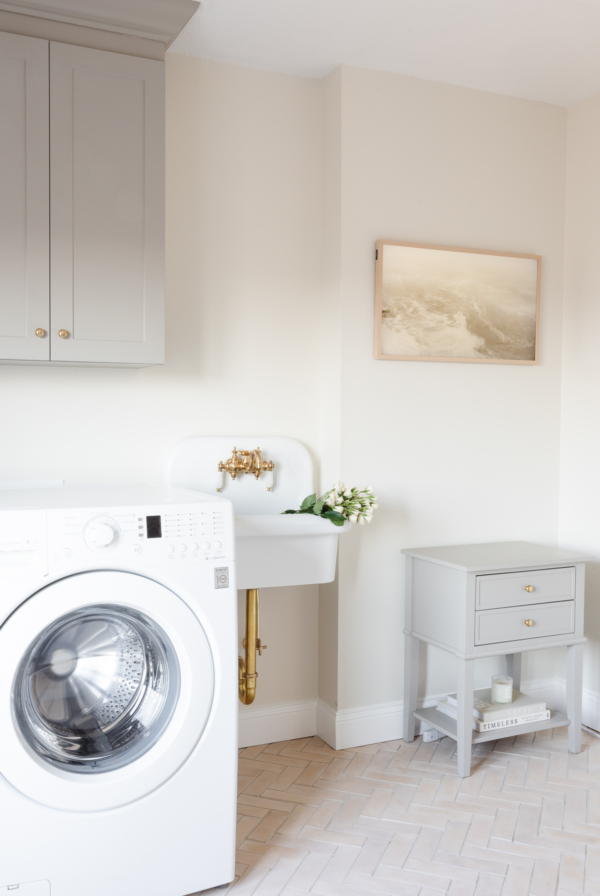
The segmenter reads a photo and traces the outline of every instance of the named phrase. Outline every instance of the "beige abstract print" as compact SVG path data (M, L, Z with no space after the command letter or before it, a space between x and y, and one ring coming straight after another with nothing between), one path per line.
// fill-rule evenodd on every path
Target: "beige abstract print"
M535 363L538 296L538 258L523 257L401 245L383 244L381 283L381 356L419 357L526 363Z

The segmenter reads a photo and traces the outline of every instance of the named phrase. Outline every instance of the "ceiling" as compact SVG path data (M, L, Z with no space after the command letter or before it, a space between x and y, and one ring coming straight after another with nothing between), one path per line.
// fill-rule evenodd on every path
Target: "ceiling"
M340 64L387 71L567 106L600 93L600 0L201 0L200 8L171 47L172 52L263 69L320 78Z

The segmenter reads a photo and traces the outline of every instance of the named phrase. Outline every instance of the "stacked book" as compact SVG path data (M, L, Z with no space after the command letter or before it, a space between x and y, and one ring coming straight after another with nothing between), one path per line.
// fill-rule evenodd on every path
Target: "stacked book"
M538 722L550 719L551 713L546 707L546 703L513 689L513 699L511 703L493 703L491 699L491 688L474 690L473 721L473 730L480 732L485 732ZM457 694L453 693L437 703L437 709L455 720L457 719Z

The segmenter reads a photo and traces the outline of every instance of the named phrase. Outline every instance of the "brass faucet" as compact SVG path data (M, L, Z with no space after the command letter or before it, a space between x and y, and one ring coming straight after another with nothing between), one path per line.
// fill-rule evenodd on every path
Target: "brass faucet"
M253 473L257 481L263 472L270 472L274 470L274 461L263 461L260 447L252 451L238 450L235 446L232 452L232 456L225 462L219 462L218 471L222 473L227 471L231 476L234 481L240 473ZM270 484L266 490L271 491ZM217 486L217 491L221 491L221 488Z

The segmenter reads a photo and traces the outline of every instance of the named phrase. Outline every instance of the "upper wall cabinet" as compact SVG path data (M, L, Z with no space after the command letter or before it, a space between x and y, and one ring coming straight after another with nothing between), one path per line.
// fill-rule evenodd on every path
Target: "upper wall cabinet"
M49 338L49 206L48 121L49 117L48 42L33 38L0 33L0 359L48 361L50 357ZM35 336L36 329L43 331L42 339Z
M2 195L8 190L9 203L0 205L0 228L10 250L0 255L0 347L5 364L12 360L81 365L141 366L164 363L164 63L72 45L2 34L0 72L0 130ZM48 266L48 196L50 208L50 262Z

